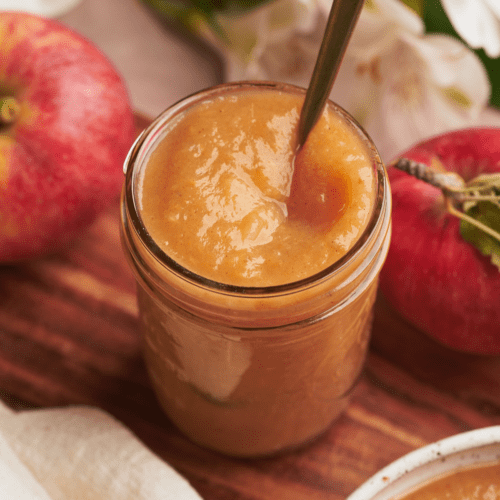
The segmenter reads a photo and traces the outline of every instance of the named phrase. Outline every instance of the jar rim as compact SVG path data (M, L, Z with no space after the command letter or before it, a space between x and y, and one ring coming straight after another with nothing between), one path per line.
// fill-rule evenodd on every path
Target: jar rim
M370 243L372 237L378 233L377 229L380 224L389 224L388 217L383 216L391 208L387 206L390 202L389 187L385 167L370 137L360 124L342 107L330 100L327 103L352 126L366 145L375 168L377 189L373 208L367 225L353 246L338 260L318 272L300 280L277 285L259 287L235 285L216 281L198 274L181 265L166 253L153 239L142 220L134 187L138 174L147 154L164 131L163 127L184 110L201 101L229 91L254 90L260 88L303 94L307 91L304 88L290 84L266 81L241 81L221 84L198 91L183 98L167 108L140 134L131 148L124 163L125 184L123 209L128 213L134 230L145 247L159 264L191 284L220 293L245 296L279 295L305 289L329 278L346 266Z

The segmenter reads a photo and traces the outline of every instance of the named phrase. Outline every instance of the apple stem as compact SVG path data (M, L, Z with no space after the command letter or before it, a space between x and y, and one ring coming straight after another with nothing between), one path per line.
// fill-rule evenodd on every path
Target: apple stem
M462 178L456 172L441 172L434 169L423 163L418 162L405 158L400 158L391 165L407 173L440 189L445 197L448 212L462 220L468 222L500 242L500 233L465 213L464 205L468 204L473 205L480 201L488 201L500 208L500 173L486 174L481 175L473 179L466 184ZM455 206L460 205L461 211Z
M394 165L397 169L401 170L442 190L461 190L465 187L465 183L461 177L457 174L452 172L438 172L425 164L404 158L400 158Z
M0 124L10 124L14 122L18 117L20 113L21 107L18 101L15 97L9 96L0 97Z

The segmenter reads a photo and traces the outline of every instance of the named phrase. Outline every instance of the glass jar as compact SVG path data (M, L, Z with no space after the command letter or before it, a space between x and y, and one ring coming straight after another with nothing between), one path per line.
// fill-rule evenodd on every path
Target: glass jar
M352 249L334 264L313 276L294 283L262 288L233 286L208 280L184 268L163 252L149 234L142 221L138 199L138 178L150 154L167 128L186 109L205 99L243 89L276 88L286 92L303 93L303 89L288 85L259 82L220 85L186 98L165 111L139 136L125 163L126 180L122 197L122 238L124 249L136 277L140 320L144 338L144 354L150 377L160 403L171 420L192 440L203 446L234 456L261 456L296 447L308 442L326 430L345 408L350 394L362 370L368 346L379 272L387 254L390 237L390 191L385 168L371 140L344 110L330 102L334 110L343 116L367 146L375 176L376 196L370 220L367 227Z

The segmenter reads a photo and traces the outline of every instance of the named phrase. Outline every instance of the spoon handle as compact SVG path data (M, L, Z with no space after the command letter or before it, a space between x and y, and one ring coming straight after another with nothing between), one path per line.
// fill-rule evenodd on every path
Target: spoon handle
M298 150L302 147L322 112L326 101L329 95L351 35L362 8L364 0L334 0L329 16L323 38L301 112L298 129Z

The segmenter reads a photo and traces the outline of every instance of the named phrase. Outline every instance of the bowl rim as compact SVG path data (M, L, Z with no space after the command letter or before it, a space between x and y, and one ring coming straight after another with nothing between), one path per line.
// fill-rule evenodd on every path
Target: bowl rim
M472 451L490 445L500 445L500 425L494 425L460 433L442 439L412 451L403 456L381 469L349 495L345 500L370 500L401 478L421 467L458 453Z

